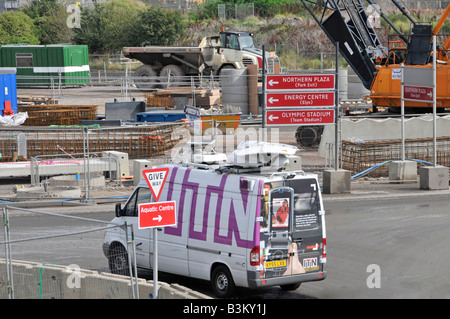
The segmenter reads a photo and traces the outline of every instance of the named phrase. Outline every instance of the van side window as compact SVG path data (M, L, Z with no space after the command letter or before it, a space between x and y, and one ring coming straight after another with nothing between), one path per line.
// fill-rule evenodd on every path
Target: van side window
M125 216L137 217L138 215L138 206L139 204L148 203L152 201L152 198L150 189L148 188L140 187L142 188L137 188L128 202L124 209L125 213Z

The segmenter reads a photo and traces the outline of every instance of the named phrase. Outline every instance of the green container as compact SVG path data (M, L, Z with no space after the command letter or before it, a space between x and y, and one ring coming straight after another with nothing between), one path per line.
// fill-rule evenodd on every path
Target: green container
M17 77L17 85L43 85L47 86L52 85L75 85L89 83L89 69L88 48L84 45L56 44L54 45L6 45L0 46L0 70L15 70Z

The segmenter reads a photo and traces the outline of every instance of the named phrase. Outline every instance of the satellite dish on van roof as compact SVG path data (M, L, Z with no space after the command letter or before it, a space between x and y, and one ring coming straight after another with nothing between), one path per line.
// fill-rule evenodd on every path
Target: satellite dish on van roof
M244 141L238 145L237 149L230 154L227 155L227 160L228 164L244 167L255 167L270 166L276 168L286 167L289 161L288 156L293 155L298 151L297 147L291 145L278 143L272 143L256 141Z

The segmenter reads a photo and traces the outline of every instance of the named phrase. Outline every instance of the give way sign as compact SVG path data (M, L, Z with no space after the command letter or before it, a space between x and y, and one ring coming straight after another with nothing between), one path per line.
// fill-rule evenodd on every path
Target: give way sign
M142 172L147 183L149 187L156 202L158 201L165 182L169 172L169 168L154 168L156 169L151 169L143 170Z

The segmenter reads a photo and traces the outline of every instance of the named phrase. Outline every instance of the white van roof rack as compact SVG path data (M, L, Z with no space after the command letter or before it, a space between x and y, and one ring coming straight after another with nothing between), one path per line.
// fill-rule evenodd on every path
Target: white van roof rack
M178 164L184 167L191 167L206 170L212 170L215 168L207 164L196 163L190 162L182 162Z
M278 176L281 176L286 179L286 178L290 178L295 176L298 174L300 174L304 176L307 174L302 170L297 170L295 171L290 171L276 172L271 175L270 178Z

